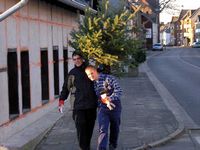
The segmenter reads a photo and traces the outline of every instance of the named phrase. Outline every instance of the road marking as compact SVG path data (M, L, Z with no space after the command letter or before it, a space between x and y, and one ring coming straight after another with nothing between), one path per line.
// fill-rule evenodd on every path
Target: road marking
M179 56L178 58L181 59L179 60L186 64L191 66L197 69L200 69L200 67L192 64L193 63L190 63L186 61Z

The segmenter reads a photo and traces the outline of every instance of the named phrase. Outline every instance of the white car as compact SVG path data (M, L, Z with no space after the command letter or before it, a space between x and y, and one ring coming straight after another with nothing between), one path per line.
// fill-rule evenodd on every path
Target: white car
M163 49L163 45L160 43L155 43L152 48L152 50L158 50L162 51Z

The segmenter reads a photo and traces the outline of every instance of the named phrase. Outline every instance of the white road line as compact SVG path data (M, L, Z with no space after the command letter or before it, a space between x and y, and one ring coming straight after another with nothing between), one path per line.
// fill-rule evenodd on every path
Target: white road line
M181 58L180 54L179 57L178 57L180 61L181 61L186 64L191 66L197 69L200 69L200 67L192 64L193 63L190 63Z

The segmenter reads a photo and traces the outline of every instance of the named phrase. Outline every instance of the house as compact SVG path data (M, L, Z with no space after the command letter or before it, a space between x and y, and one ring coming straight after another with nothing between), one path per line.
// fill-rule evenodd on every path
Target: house
M0 91L0 143L6 140L13 135L31 124L42 116L56 107L58 103L57 99L69 67L69 69L73 66L71 62L71 54L73 50L69 47L68 42L70 38L69 34L71 30L77 28L77 22L84 10L88 5L91 7L96 8L97 0L90 1L76 0L29 0L27 4L21 9L16 12L2 21L0 23ZM0 14L16 4L16 0L7 0L5 1L0 1Z
M178 20L173 22L174 26L174 31L176 32L175 37L175 45L182 46L191 46L193 42L198 41L200 41L200 22L199 24L200 18L200 8L199 8L195 10L184 10L186 9L181 10L180 14L179 15Z
M171 22L173 29L173 34L172 32L174 39L174 46L181 46L182 44L182 35L181 24L180 19L179 21L180 16L173 16Z
M166 23L168 24L162 24L160 27L160 39L162 44L165 45L171 45L171 34L170 23Z
M131 1L132 7L132 9L136 11L137 7L141 6L140 11L137 13L134 21L136 26L142 29L143 32L140 35L136 36L142 39L145 39L145 43L144 44L147 49L151 49L153 44L158 42L159 40L159 19L159 12L155 9L159 7L159 1L151 0L133 0Z
M181 12L179 16L180 26L181 33L180 37L181 45L188 46L189 46L193 43L194 39L192 26L192 22L191 18L192 14L196 11L194 10L181 10Z
M177 31L178 33L176 26L177 28L178 22L178 16L172 16L172 18L170 24L170 35L171 33L170 38L170 45L173 46L177 46Z
M200 41L200 8L196 9L193 13L190 18L191 18L191 22L193 34L193 42Z

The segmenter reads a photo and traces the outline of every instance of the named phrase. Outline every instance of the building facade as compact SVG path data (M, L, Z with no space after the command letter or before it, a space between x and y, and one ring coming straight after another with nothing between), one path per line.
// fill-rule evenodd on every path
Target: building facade
M141 29L141 34L136 36L140 38L143 40L144 40L144 47L148 49L151 49L153 44L158 42L159 40L159 12L156 11L156 8L159 8L159 1L157 0L138 0L140 1L134 0L129 0L131 1L133 10L136 10L139 6L140 8L140 9L136 15L134 22L135 26Z
M166 23L168 24L164 24L160 26L160 40L162 44L167 46L171 45L171 28L170 23Z
M68 42L70 38L70 30L77 28L77 21L79 20L80 16L87 4L77 1L45 0L29 0L25 7L24 7L1 22L0 23L0 87L0 142L4 141L14 134L26 127L56 107L58 103L57 100L62 85L64 81L64 78L68 72L68 68L72 68L71 55L73 49L69 47ZM0 14L16 4L16 0L4 0L0 2ZM97 1L90 1L90 5L96 4Z
M186 9L181 10L179 16L173 16L171 22L167 24L160 28L161 32L161 35L159 36L163 37L164 34L162 34L166 31L167 25L170 29L168 33L170 33L170 41L169 45L172 46L190 46L195 42L200 41L200 8L199 8L195 10L184 10ZM165 42L164 43L165 45Z
M200 41L200 8L199 8L195 11L194 11L190 18L191 18L191 24L193 32L193 42L195 42Z

